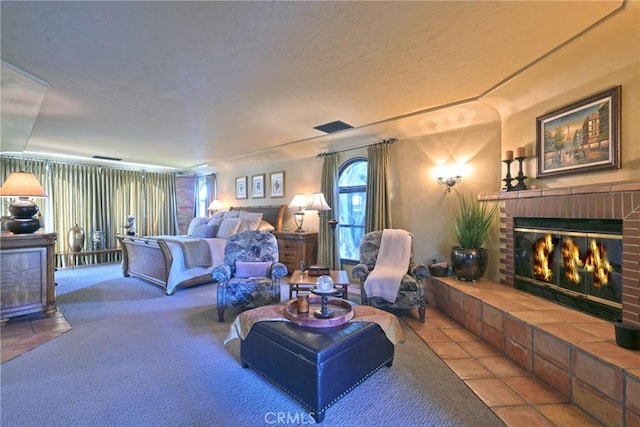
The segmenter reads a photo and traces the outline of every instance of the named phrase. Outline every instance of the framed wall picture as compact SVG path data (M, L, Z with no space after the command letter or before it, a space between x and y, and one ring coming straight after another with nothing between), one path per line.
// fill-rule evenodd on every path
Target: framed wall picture
M258 175L252 175L252 198L265 198L265 174L260 174Z
M236 180L236 199L247 199L247 176L243 176L241 177L237 177Z
M537 177L542 178L621 168L620 151L620 113L621 87L618 86L537 118L537 142L536 146L537 162Z
M278 172L274 172L270 174L271 190L270 197L275 198L285 197L285 171L280 171Z

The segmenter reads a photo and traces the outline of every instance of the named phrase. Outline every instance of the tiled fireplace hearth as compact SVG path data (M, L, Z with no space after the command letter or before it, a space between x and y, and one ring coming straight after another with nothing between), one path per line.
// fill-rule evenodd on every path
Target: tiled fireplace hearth
M622 317L625 323L640 327L640 181L633 182L551 189L517 191L485 196L484 199L501 204L499 283L484 278L476 283L460 281L452 277L431 277L427 282L427 299L429 303L522 367L590 415L603 425L625 427L640 425L640 351L629 350L616 345L613 322L548 301L515 288L515 218L609 219L622 221L622 262L616 261L616 274L622 274Z
M532 190L504 193L486 198L503 201L501 220L500 283L510 286L514 285L514 218L598 219L622 221L622 320L626 323L640 327L640 182L625 183L572 187L557 189Z

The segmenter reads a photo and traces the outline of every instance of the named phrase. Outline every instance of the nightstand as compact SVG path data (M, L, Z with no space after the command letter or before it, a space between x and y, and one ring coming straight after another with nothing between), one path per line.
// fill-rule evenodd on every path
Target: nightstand
M290 274L300 269L300 261L302 261L308 266L316 264L317 260L318 233L272 232L278 241L279 257L279 262L285 264Z

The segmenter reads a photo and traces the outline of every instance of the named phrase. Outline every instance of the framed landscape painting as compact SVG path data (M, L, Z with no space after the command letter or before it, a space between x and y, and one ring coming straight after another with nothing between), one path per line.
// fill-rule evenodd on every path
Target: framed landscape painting
M248 177L245 176L241 177L237 177L236 180L236 199L247 199L247 178Z
M264 187L265 183L265 174L256 175L252 176L252 198L265 198L265 191Z
M618 86L537 118L537 139L536 150L538 167L537 178L552 177L620 168L620 111L621 87Z
M279 172L274 172L270 174L271 186L271 190L270 197L277 198L284 197L285 187L285 174L284 170Z

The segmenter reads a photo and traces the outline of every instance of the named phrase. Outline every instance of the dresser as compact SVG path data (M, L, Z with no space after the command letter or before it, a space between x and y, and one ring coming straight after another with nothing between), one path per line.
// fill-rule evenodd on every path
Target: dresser
M47 315L51 315L57 310L54 278L55 264L55 245L57 238L57 233L14 234L3 231L0 235L0 306L0 319L4 320L13 317L39 312L43 312Z
M286 232L273 232L278 242L279 256L279 262L285 264L290 275L295 270L300 270L300 261L304 262L306 266L316 264L317 260L318 233L304 232L306 233Z

